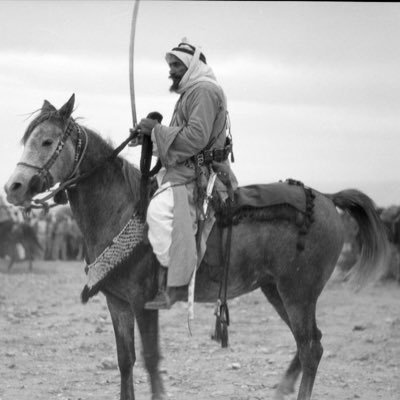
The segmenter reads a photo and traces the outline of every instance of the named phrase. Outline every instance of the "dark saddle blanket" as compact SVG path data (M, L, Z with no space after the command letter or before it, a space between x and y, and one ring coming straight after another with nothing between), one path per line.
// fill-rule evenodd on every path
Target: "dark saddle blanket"
M230 205L229 200L222 204L216 205L215 209L217 222L220 227L229 227L240 223L243 221L259 221L286 220L298 226L299 232L297 247L300 251L304 249L304 238L308 231L314 219L313 213L315 193L311 188L307 187L302 183L293 179L289 179L284 182L279 182L268 184L262 184L239 187L233 194L233 200ZM210 243L206 244L209 248Z
M251 185L240 187L234 192L234 197L232 205L232 213L234 214L243 209L254 208L254 209L282 205L288 205L299 211L304 213L306 209L306 198L304 186L301 182L295 181L287 181L268 184Z

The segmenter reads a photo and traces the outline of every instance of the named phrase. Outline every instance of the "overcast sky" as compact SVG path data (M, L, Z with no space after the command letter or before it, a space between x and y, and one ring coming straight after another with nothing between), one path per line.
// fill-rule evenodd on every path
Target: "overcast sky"
M333 192L351 187L363 190L380 205L400 204L400 174L399 170L400 128L400 3L286 2L141 1L136 31L135 54L135 83L138 118L144 117L149 111L158 110L163 114L165 123L169 122L177 95L169 93L168 67L164 59L165 53L186 37L195 45L201 46L227 96L232 125L236 161L233 166L241 184L272 182L291 177L324 192ZM129 89L129 42L133 1L4 1L0 2L0 116L2 145L0 149L0 184L4 184L22 153L19 141L29 121L29 113L39 108L45 98L59 108L74 92L76 96L76 116L84 117L83 123L95 129L118 145L127 135L132 122ZM137 150L129 149L123 154L135 163L139 163Z

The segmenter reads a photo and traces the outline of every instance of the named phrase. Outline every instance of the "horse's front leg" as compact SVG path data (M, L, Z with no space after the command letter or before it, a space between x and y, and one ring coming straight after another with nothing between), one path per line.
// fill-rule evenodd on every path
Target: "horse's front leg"
M133 369L136 359L134 337L134 314L129 303L120 300L116 297L108 293L106 295L107 303L111 316L115 334L118 360L121 380L120 396L120 400L135 400L133 382Z
M152 393L152 400L166 400L167 398L159 369L160 354L159 343L159 324L158 311L152 310L144 310L142 305L135 307L135 314L142 341L143 355L145 366L149 374L150 378Z

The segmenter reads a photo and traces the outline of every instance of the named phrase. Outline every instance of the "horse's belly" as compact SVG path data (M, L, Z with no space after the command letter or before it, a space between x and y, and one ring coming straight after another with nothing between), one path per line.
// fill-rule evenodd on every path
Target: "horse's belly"
M287 221L278 221L242 223L233 227L231 241L228 274L228 283L227 294L228 298L233 298L250 292L260 287L261 283L274 275L277 268L277 261L286 264L295 258L297 233L296 227ZM224 241L212 231L209 239L207 251L196 277L196 300L202 302L214 301L219 297L221 282L224 278L224 258L221 253L227 249Z
M244 221L233 227L230 249L230 259L228 273L228 283L227 294L228 298L235 297L251 292L267 282L293 277L300 268L305 272L309 270L315 272L307 274L301 276L312 286L320 274L324 275L321 281L326 281L329 277L339 256L343 240L343 229L340 222L340 218L334 206L328 198L317 194L314 206L313 221L304 234L295 222L295 215L263 221ZM222 238L219 229L213 229L207 243L207 251L196 277L196 294L198 301L213 301L220 293L221 282L224 276L224 259L222 255L226 250L226 229ZM299 247L300 241L304 246Z

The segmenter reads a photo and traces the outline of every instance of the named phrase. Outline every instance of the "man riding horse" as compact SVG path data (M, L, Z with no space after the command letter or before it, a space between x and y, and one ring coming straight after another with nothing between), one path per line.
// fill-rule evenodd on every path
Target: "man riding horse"
M195 239L199 218L204 218L202 204L205 199L204 193L208 182L213 173L217 174L214 189L226 198L229 191L237 187L237 181L230 167L228 155L231 148L227 140L228 118L226 97L203 53L197 48L185 42L174 48L165 55L169 67L172 83L170 91L180 94L174 110L170 126L165 126L153 119L143 118L138 125L139 135L150 136L153 144L153 153L161 160L162 167L157 176L158 189L151 200L147 212L148 236L154 252L161 265L159 269L159 289L156 297L144 306L148 309L169 309L176 300L176 287L187 286L198 264L198 250Z

